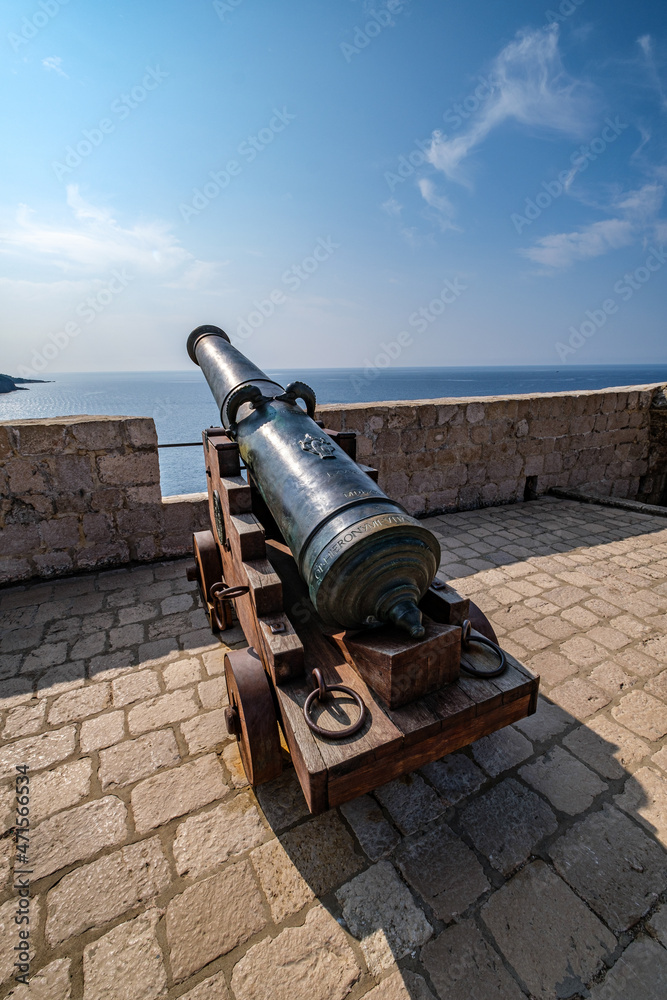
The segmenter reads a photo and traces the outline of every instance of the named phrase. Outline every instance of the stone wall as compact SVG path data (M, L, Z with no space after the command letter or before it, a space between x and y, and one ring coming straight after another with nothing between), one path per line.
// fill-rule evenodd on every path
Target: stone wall
M163 499L160 491L157 439L154 423L151 418L79 416L0 423L0 583L39 577L59 576L77 571L186 554L191 550L191 533L208 525L208 504L204 493Z
M330 428L357 430L357 460L379 468L381 487L414 514L421 515L514 502L546 493L552 486L585 488L600 495L636 499L658 496L661 474L663 491L667 469L667 437L658 434L657 402L664 397L664 386L652 385L582 392L338 405L321 407L317 416Z
M357 430L358 460L379 469L381 486L412 513L422 515L515 502L545 493L552 487L579 487L595 493L659 504L667 502L667 402L662 385L583 392L322 406L318 414L329 428ZM47 577L96 568L187 554L191 549L191 532L209 527L206 494L163 498L160 489L156 431L151 418L83 417L0 422L0 584L35 577Z

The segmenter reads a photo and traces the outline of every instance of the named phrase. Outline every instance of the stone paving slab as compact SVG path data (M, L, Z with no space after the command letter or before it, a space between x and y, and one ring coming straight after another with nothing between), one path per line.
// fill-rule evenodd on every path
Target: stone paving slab
M444 552L441 573L487 612L507 648L542 676L537 715L313 820L292 769L255 792L247 786L237 748L224 728L224 651L244 641L238 625L219 641L211 635L182 559L0 590L0 816L8 835L0 839L0 996L23 1000L379 1000L509 1000L565 997L616 1000L663 1000L667 992L667 525L661 517L546 499L431 518ZM30 769L31 986L12 980L16 938L16 764Z

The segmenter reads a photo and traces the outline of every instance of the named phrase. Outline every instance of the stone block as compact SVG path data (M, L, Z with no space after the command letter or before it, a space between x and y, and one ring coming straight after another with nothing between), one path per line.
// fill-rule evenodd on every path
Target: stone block
M47 895L47 915L45 936L52 948L62 942L91 928L99 927L130 909L153 898L165 889L171 881L168 861L157 836L129 846L73 871L65 876Z
M280 777L272 781L257 787L256 794L261 808L268 823L275 832L282 831L310 814L300 785L294 770L290 768L284 771ZM229 765L225 756L225 764ZM235 743L232 749L236 749Z
M96 462L99 478L101 483L113 486L120 486L153 485L159 483L159 468L157 452L148 451L121 455L104 455L97 458Z
M574 678L553 689L550 693L550 698L563 710L579 720L586 719L610 702L610 697L595 685L581 678Z
M61 420L45 419L37 419L17 422L13 427L16 448L22 455L29 456L51 455L61 453L65 447L65 436L66 424Z
M423 944L432 936L433 930L422 910L417 907L408 889L401 881L392 865L387 861L381 861L356 877L340 889L336 895L349 931L358 939L368 967L372 974L377 975Z
M32 834L31 846L33 853L32 863L34 881L77 861L85 860L104 848L121 843L127 836L127 811L125 806L116 796L106 796L57 814L37 825Z
M82 456L69 454L58 454L48 460L52 473L55 493L77 493L82 490L87 493L91 492L94 488L90 457L86 455Z
M198 693L202 706L207 709L220 708L225 707L228 703L228 697L226 683L223 677L217 677L198 684Z
M539 1000L553 1000L554 996L565 998L583 994L588 981L600 970L616 948L616 939L575 894L542 861L536 861L524 869L492 896L481 912L482 919L493 935L501 952L530 992Z
M201 675L201 667L197 658L179 659L178 660L165 666L162 672L166 688L170 691L192 684L200 679ZM178 595L189 597L190 595Z
M83 954L84 1000L152 1000L165 994L167 981L163 958L156 931L161 916L157 910L150 909L133 920L121 924L85 948Z
M397 832L385 818L376 801L368 795L363 795L340 806L343 815L353 830L362 848L371 861L377 861L389 855L401 840L400 836Z
M321 906L309 911L304 926L284 929L275 939L267 938L252 947L234 968L231 982L236 1000L344 1000L361 974L353 953L336 921Z
M40 775L39 780L33 783L30 790L30 811L32 823L38 823L55 813L76 805L90 793L92 770L92 763L88 757L61 765Z
M524 734L535 743L539 744L550 739L561 732L569 725L576 720L557 705L540 696L538 700L537 710L535 714L514 724Z
M46 706L44 702L30 703L13 708L7 714L2 736L5 741L32 734L40 730L43 726Z
M121 741L124 737L124 713L120 711L112 711L92 719L84 720L81 725L80 738L80 745L82 752L86 753L108 747Z
M631 691L621 699L620 703L612 709L612 715L616 721L640 736L652 741L658 740L667 734L667 708L663 702L642 691Z
M179 690L174 692L159 696L136 706L130 709L128 713L128 726L131 734L137 735L150 730L160 728L191 717L197 713L199 709L192 691Z
M53 726L68 722L78 721L102 711L110 703L110 687L108 683L99 682L92 683L61 695L52 704L48 714L49 725Z
M483 938L472 921L464 921L445 930L422 949L421 958L440 997L450 1000L470 1000L474 998L494 1000L525 1000L525 995L506 970L500 957Z
M280 843L315 894L321 896L327 893L360 870L363 860L355 853L354 844L347 830L335 812L331 810L291 830L280 837Z
M663 846L667 847L667 776L649 767L642 767L625 782L623 793L614 797L616 804L645 827Z
M7 994L7 1000L70 1000L71 995L70 967L72 962L68 957L52 962L38 971L30 974L29 985L20 984Z
M269 905L274 922L278 924L297 913L315 898L315 894L280 842L274 839L252 851L250 858Z
M226 795L228 791L222 780L222 773L217 758L212 754L171 770L143 780L132 790L131 799L136 831L145 832L161 825L174 818L197 809Z
M141 670L135 673L124 676L112 681L112 697L113 705L118 708L141 701L147 700L158 695L160 690L157 672L150 670Z
M228 802L224 802L210 810L188 818L178 825L173 847L173 852L177 870L181 876L194 879L220 866L230 858L255 848L266 838L266 832L250 793L244 792Z
M507 778L470 803L463 811L460 818L461 827L467 832L477 849L486 856L494 867L506 875L528 858L539 842L546 836L555 832L558 825L555 815L543 800L511 778Z
M26 764L31 772L41 770L67 758L73 753L75 745L75 727L71 726L55 732L29 737L15 742L0 749L0 780L14 776L17 761Z
M226 723L223 708L199 715L181 724L181 730L188 747L189 754L194 755L202 752L213 751L220 747L230 739L227 732Z
M153 418L145 417L134 417L124 420L122 425L130 445L134 448L150 449L157 448L157 434Z
M421 770L430 783L434 785L446 806L455 805L479 789L487 779L483 772L464 754L456 753L423 766Z
M496 777L504 771L513 767L531 755L533 751L532 745L526 737L512 728L507 727L473 743L471 749L476 762L492 777Z
M405 841L396 853L395 860L406 880L430 907L437 918L450 922L463 912L485 892L490 888L482 869L473 852L443 822L416 840Z
M172 899L167 908L166 924L173 975L176 981L181 981L250 938L265 926L266 918L260 894L254 880L249 862L245 861L226 868L223 872L193 884ZM277 994L274 988L269 995L276 1000Z
M388 811L401 832L407 835L414 833L423 826L443 813L445 809L445 804L431 787L427 785L419 775L414 773L403 776L375 789L374 795Z
M122 448L123 442L122 430L124 421L120 420L116 417L101 417L92 419L85 419L74 422L68 428L68 435L71 441L77 448L88 451L105 451Z
M151 732L134 740L130 740L100 752L99 780L103 791L133 783L154 773L162 768L171 766L179 762L180 756L175 737L171 730Z
M595 773L561 747L556 746L532 763L519 769L519 774L524 780L548 799L555 808L569 815L575 815L589 808L596 797L608 787Z
M645 915L660 895L667 871L664 853L658 844L613 806L605 805L602 811L594 813L579 822L554 844L550 852L556 868L560 874L606 923L612 930L619 932L627 930Z
M667 951L656 942L644 938L632 942L606 976L603 983L593 987L590 995L592 1000L663 1000L667 992Z
M634 766L650 752L649 745L622 727L603 717L598 717L564 737L563 742L573 753L592 767L605 778L614 779L621 778L627 773L627 769Z

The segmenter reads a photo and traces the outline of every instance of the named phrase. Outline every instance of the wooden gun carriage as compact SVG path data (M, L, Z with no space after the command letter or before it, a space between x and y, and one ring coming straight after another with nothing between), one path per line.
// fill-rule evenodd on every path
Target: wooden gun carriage
M249 471L242 469L238 445L224 428L208 428L203 436L212 530L194 534L195 565L188 570L189 579L197 579L212 631L219 634L231 626L233 606L250 648L231 651L224 658L229 700L226 716L228 731L236 736L246 776L253 787L280 775L285 755L289 754L312 814L321 813L529 715L536 710L539 679L505 651L502 669L498 670L498 651L482 640L497 640L483 613L436 576L419 603L426 634L416 640L389 623L371 629L342 629L325 622L315 609L291 551ZM355 433L321 430L354 461ZM376 470L360 466L372 482L377 480Z

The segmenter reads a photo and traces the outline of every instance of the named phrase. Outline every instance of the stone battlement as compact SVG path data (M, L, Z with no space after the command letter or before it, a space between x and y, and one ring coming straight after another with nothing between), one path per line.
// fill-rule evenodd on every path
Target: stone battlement
M583 487L596 494L659 504L667 503L667 401L663 384L580 392L331 405L320 408L318 415L328 428L356 430L359 461L378 467L381 487L417 517L510 503L545 494L551 487ZM208 505L204 494L163 498L160 489L156 430L152 418L72 416L58 418L0 422L0 583L65 575L73 572L184 555L191 550L191 531L208 528Z
M156 430L152 418L112 416L74 416L58 418L0 422L0 481L3 490L0 511L0 583L38 577L53 577L83 570L182 555L191 551L193 531L208 527L208 504L204 493L163 498L160 489Z

